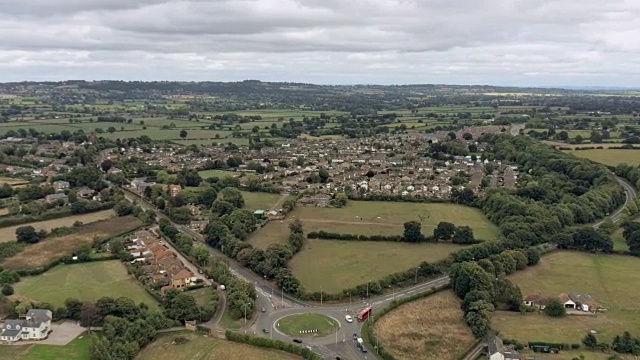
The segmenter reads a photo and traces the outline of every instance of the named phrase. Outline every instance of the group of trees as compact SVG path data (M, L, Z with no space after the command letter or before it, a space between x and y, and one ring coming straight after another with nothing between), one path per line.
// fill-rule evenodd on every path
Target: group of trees
M589 333L583 338L582 342L587 349L605 351L609 349L621 354L630 354L636 356L640 355L640 339L632 336L627 330L621 335L616 335L610 344L606 342L598 340L595 334Z
M463 300L462 308L465 313L465 320L476 337L480 338L487 334L490 327L490 314L497 308L513 311L520 311L522 307L522 295L520 289L504 277L509 274L535 264L539 261L539 252L535 249L531 248L526 250L506 250L500 253L486 257L476 262L472 261L458 262L452 265L449 272L451 286L458 297Z
M22 243L33 244L38 242L48 235L45 230L36 231L33 226L23 226L16 228L15 233L17 242Z
M213 263L208 273L211 279L220 284L224 285L226 289L227 306L233 319L239 319L244 317L246 310L247 317L254 312L256 295L255 288L252 284L234 276L233 276L225 262L221 259L216 259Z
M599 231L589 226L584 226L582 227L572 228L554 235L550 237L550 241L558 245L559 248L564 249L573 249L591 252L611 252L613 249L613 242L611 238L601 231Z
M635 256L640 256L640 222L635 222L630 221L623 225L624 230L623 231L623 236L629 248L629 253Z
M473 232L471 228L467 226L455 226L454 224L447 222L440 222L434 230L433 235L433 239L437 242L442 241L447 242L451 242L455 244L471 244L476 243Z
M482 139L493 146L495 158L509 161L519 166L519 188L515 192L504 188L487 190L487 196L475 201L490 220L497 224L511 242L521 247L533 245L548 241L565 227L589 223L605 216L624 202L624 192L610 172L603 166L565 154L526 137L519 137L484 135Z

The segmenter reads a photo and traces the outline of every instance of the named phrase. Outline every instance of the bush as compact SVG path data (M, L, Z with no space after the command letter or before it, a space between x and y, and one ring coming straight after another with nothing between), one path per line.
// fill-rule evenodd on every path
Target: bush
M8 284L4 284L2 287L1 293L5 296L9 296L14 294L14 289L12 285Z
M562 317L566 315L566 310L563 304L557 299L552 299L547 306L546 306L544 310L547 315L551 317Z

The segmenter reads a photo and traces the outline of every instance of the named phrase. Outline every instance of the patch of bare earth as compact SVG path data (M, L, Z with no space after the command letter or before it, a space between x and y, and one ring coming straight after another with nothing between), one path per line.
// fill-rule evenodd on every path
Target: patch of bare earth
M134 229L142 225L142 222L137 218L128 216L126 217L118 217L85 225L73 234L57 237L48 237L36 244L27 246L24 250L14 256L6 259L1 265L5 268L19 270L37 268L46 265L55 260L71 254L80 248L85 245L93 245L95 241L103 240Z
M475 340L470 330L464 321L460 303L456 296L450 291L443 291L434 295L405 304L387 314L376 322L374 330L382 346L390 353L399 359L417 360L422 359L433 359L443 360L454 359L463 353Z

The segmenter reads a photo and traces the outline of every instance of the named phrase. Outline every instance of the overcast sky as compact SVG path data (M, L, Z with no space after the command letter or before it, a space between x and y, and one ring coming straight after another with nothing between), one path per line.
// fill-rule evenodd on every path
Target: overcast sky
M234 81L248 79L309 82L327 84L379 83L384 84L422 83L481 84L534 86L640 86L640 0L0 0L0 81L86 79Z

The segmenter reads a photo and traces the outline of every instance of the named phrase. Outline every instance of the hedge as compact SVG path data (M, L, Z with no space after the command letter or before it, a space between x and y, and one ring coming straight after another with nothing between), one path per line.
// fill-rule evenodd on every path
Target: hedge
M403 241L401 235L370 235L372 236L353 234L344 234L327 232L323 230L318 231L313 231L308 233L307 236L310 239L323 239L340 240L363 241L391 241L398 242Z
M534 346L544 346L561 350L568 350L572 349L570 344L558 343L545 342L537 341L529 341L528 344L530 349L533 349Z
M377 321L389 312L409 302L423 298L445 289L447 289L451 286L446 285L435 287L424 292L408 297L392 301L389 306L385 307L372 317L375 319L372 321L367 321L363 324L362 333L363 340L370 349L375 349L376 338L373 332L373 327ZM385 350L383 345L378 340L378 347L377 352L380 358L384 360L399 360Z
M349 200L360 201L376 201L399 202L424 203L449 203L451 200L434 197L423 197L419 198L410 196L395 195L377 194L369 194L365 196L348 195Z
M301 356L306 360L323 360L322 356L307 348L283 342L282 341L252 336L226 330L225 335L227 340L259 347L284 351L296 355Z

